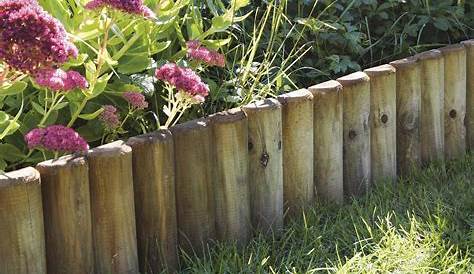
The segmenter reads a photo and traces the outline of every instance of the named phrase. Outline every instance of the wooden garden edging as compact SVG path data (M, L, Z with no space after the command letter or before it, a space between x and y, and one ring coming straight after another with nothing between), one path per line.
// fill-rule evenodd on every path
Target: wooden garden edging
M462 158L468 150L474 151L474 39L455 45L421 53L415 56L372 68L300 90L203 118L191 121L163 130L94 148L85 156L68 156L38 164L36 168L27 168L0 175L0 273L158 273L163 270L179 270L179 250L192 254L202 254L215 241L227 241L245 245L257 231L265 233L282 231L285 221L299 215L317 199L339 203L365 194L374 183L395 183L397 176L409 174L413 169L432 162Z

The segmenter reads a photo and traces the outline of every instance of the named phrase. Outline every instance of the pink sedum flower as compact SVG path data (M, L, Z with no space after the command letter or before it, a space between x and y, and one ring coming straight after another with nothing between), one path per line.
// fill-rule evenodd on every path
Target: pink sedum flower
M145 99L145 97L143 94L135 92L124 92L122 95L125 100L133 107L131 108L140 109L144 109L148 107L148 103Z
M77 88L84 89L88 87L88 83L86 79L79 73L75 71L70 71L66 72L60 69L45 69L40 71L36 75L35 80L37 84L43 87L48 88L54 91L63 91L67 92Z
M202 103L209 93L209 88L193 70L186 68L181 67L174 63L168 63L157 69L154 75L159 79L177 88L181 92L186 93L193 98Z
M141 15L147 17L155 17L154 13L147 7L143 4L143 0L93 0L88 2L85 7L92 10L100 9L104 7L108 7L112 8L128 13L137 15Z
M115 107L111 105L104 105L103 107L104 111L99 115L99 120L103 122L106 128L110 130L114 130L120 126L119 116Z
M186 43L187 47L188 57L191 59L200 61L205 63L210 66L214 66L223 67L225 66L225 59L224 55L217 52L209 49L205 47L201 46L200 42L196 40L191 40Z
M87 143L77 132L70 128L60 125L54 125L44 128L37 128L32 130L25 135L25 140L29 148L32 149L40 148L45 149L52 151L59 152L83 152L88 151L89 147Z
M78 51L74 44L69 41L67 33L61 23L56 19L51 16L39 6L37 2L33 0L4 0L0 2L0 59L3 59L8 65L17 70L27 73L33 73L44 68L48 68L65 63L71 57L77 57Z

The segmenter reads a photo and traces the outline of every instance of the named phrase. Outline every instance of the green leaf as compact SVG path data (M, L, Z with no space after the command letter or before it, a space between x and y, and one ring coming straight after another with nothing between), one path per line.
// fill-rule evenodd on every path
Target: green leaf
M92 113L87 114L83 114L79 115L79 119L80 118L84 120L92 120L99 116L104 110L105 109L101 108L96 111Z
M8 123L9 117L10 116L6 113L2 111L0 111L0 125L5 124L7 121Z
M88 56L88 54L80 54L76 57L78 58L71 59L63 65L63 68L66 70L71 67L77 67L83 65L86 60L87 60Z
M30 102L32 103L32 106L35 110L36 111L40 114L43 115L45 115L45 111L43 107L34 101Z
M120 73L127 74L131 74L140 72L146 69L151 65L152 59L150 58L149 57L147 53L144 53L140 55L127 56L127 55L120 59L120 65L118 66L118 70Z
M247 6L249 4L249 0L234 0L233 3L234 7L234 11L236 11L243 7Z
M104 91L107 84L112 75L112 73L101 76L100 78L97 79L97 80L90 95L89 94L89 98L91 98L95 97L99 95Z
M18 148L10 144L0 144L0 154L3 159L9 161L9 162L13 162L18 161L24 158L25 156Z
M5 96L18 94L25 90L27 86L28 85L24 82L18 81L17 82L11 83L3 83L5 84L1 87L0 88L0 96Z
M225 16L218 16L213 18L212 21L212 28L211 26L212 32L222 32L226 30L232 24L232 20L228 17L230 16L223 15Z
M0 158L0 175L4 174L4 170L6 169L7 165L6 161Z
M67 106L68 104L68 102L62 102L58 104L52 109L56 110L59 110Z

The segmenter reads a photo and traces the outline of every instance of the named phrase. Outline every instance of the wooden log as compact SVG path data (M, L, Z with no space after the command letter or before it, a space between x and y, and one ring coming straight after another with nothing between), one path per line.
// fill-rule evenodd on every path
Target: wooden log
M313 96L306 88L278 96L278 100L282 106L282 131L283 153L283 192L285 209L286 213L284 217L289 218L301 216L303 208L310 206L314 201L314 195L315 191L313 178L314 174L313 160L314 155L313 142Z
M420 166L421 162L421 154L420 132L421 98L420 66L416 58L406 58L389 63L396 68L396 83L397 127L396 131L397 149L397 166L399 175L407 175Z
M88 170L88 165L83 157L65 156L55 160L44 161L36 166L41 175L46 241L47 263L48 273L92 273L94 268L94 257L92 243L91 209Z
M370 87L369 78L364 72L356 72L336 80L343 86L343 104L344 108L343 115L343 132L344 136L343 140L344 164L344 192L346 197L360 196L366 193L370 187L371 171L370 132L369 120L370 110Z
M370 68L363 71L370 77L370 100L371 108L370 127L371 161L371 177L372 183L382 182L387 180L394 183L397 179L396 150L396 69L390 65L382 65L376 67Z
M462 42L466 49L467 54L466 57L466 74L467 78L466 111L465 123L466 129L466 141L467 149L474 152L474 39L466 41Z
M466 128L464 123L466 112L466 50L463 45L457 44L439 49L443 55L444 59L444 132L445 148L444 146L445 159L448 160L463 158L466 152Z
M95 256L95 273L138 273L138 267L135 214L132 169L132 149L121 141L117 141L112 143L95 148L90 151L87 157L89 164L89 180L90 184L93 240L93 245Z
M197 254L202 254L210 241L215 238L215 218L213 185L214 179L211 144L211 129L207 119L198 119L174 126L171 129L174 139L176 184L177 219L178 221L178 241L181 248L188 253L193 252Z
M243 108L248 117L249 129L249 165L251 210L252 222L254 228L264 233L274 232L279 233L283 227L283 179L282 126L282 117L281 106L277 100L273 99L267 99L246 105Z
M225 241L235 241L240 245L246 244L250 237L251 232L250 197L248 163L248 121L244 112L238 109L233 109L226 112L219 113L210 117L213 130L214 158L215 163L214 166L216 178L214 184L217 239Z
M309 90L314 95L314 121L313 125L314 133L314 180L317 199L338 203L342 203L344 198L343 183L343 102L342 86L336 81L332 80L310 87Z
M34 168L25 168L0 175L0 273L4 273L27 274L31 273L46 274L46 256L45 245L42 201L41 194L40 175Z
M433 50L421 53L416 56L420 63L421 72L420 76L421 86L421 118L420 125L421 129L420 133L421 141L421 159L423 164L426 165L434 161L444 162L444 72L444 62L441 52L437 50Z
M127 143L132 149L135 209L137 228L137 241L139 265L141 273L159 273L166 270L171 272L176 270L178 266L176 205L175 188L174 151L174 145L171 133L167 130L158 130L158 131L129 139Z

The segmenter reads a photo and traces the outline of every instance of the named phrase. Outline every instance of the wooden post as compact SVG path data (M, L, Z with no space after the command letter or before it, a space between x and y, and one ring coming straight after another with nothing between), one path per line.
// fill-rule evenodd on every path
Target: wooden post
M243 111L237 109L233 109L226 112L218 113L211 117L213 132L214 156L215 164L213 165L216 172L216 179L214 183L217 238L220 240L235 241L240 245L246 244L250 237L251 231L250 196L248 169L248 120Z
M95 256L95 273L139 273L138 264L136 238L136 231L133 184L132 167L132 150L121 141L117 141L112 143L95 148L90 151L87 158L89 162L89 179L90 183L93 241L93 245Z
M314 97L314 121L313 125L314 133L314 180L317 198L328 201L338 203L342 203L344 198L343 183L343 103L342 86L336 81L331 80L308 88Z
M343 143L344 157L344 192L346 197L360 196L368 192L371 176L370 130L369 122L370 108L370 87L369 78L364 72L356 72L336 80L343 86L343 104L344 108L343 115L343 127L344 139Z
M211 144L211 129L207 119L198 119L174 126L171 129L174 139L176 183L176 194L178 229L178 240L181 247L187 252L194 252L201 255L210 240L215 238L215 215L214 206L213 183L214 179Z
M31 273L46 274L46 257L41 194L40 175L34 168L25 168L19 170L0 175L0 273L4 273L27 274Z
M157 130L159 131L136 137L130 138L127 144L132 147L134 191L135 195L135 208L137 228L137 242L140 272L145 273L158 273L166 270L171 272L178 268L176 207L175 188L174 145L171 133L167 130Z
M46 241L47 263L48 273L92 273L94 268L94 257L92 243L91 210L88 171L88 165L83 157L64 156L56 160L51 160L38 164L37 168L41 175Z
M283 227L283 188L282 133L282 117L281 106L277 100L273 99L267 99L244 106L243 108L248 117L249 125L249 167L251 210L253 227L267 234L272 231L276 233L280 232Z
M444 148L445 158L448 160L463 158L466 152L466 128L464 123L466 112L466 51L463 45L458 44L445 47L440 49L444 57L444 116L444 128L445 150Z
M465 119L466 131L466 137L467 149L474 152L474 39L462 42L466 49L467 54L466 59L467 90L466 99L466 115Z
M397 178L396 151L396 77L395 68L390 65L383 65L371 68L364 71L370 77L370 96L371 110L370 125L371 163L371 176L372 183L382 182L387 179L394 183Z
M406 58L389 63L396 68L396 73L397 129L396 137L397 141L397 166L399 175L407 175L420 166L421 162L420 147L421 149L420 136L420 123L421 101L421 92L420 67L416 58Z
M420 54L416 56L419 60L421 68L421 73L420 77L421 85L421 122L420 120L421 129L420 133L421 139L421 158L424 165L428 164L433 161L444 161L444 77L444 62L440 51L436 50L431 50Z
M278 96L278 100L282 106L282 126L283 158L283 168L284 202L286 214L285 217L289 218L301 216L303 208L311 205L314 200L314 185L313 178L314 174L313 163L313 155L314 151L313 146L313 97L311 93L305 89L300 90L288 93Z

